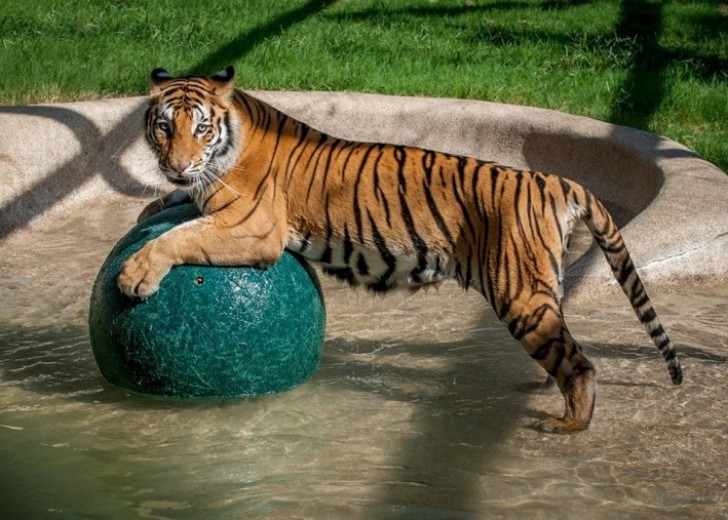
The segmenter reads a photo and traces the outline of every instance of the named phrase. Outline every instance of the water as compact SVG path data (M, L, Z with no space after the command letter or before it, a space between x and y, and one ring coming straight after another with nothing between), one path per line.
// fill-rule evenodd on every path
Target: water
M599 375L599 396L591 429L575 435L548 435L532 427L537 420L563 411L557 390L534 389L544 374L514 342L478 296L445 283L439 290L374 297L323 279L329 318L323 364L311 381L287 393L260 399L213 403L183 403L148 400L105 385L95 365L87 336L86 315L91 283L108 250L133 220L138 204L100 208L49 233L12 238L0 259L0 505L3 518L214 518L584 518L670 518L715 518L728 516L728 369L728 301L724 287L694 295L686 288L657 292L653 300L682 357L686 378L682 387L673 388L661 359L621 295L598 306L566 309L572 332L583 341Z

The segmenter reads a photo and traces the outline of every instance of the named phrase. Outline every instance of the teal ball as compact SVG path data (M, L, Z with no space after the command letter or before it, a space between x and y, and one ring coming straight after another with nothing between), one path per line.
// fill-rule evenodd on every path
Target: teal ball
M147 242L176 226L198 216L196 206L189 204L167 209L139 224L117 243L100 269L92 291L89 315L89 329L92 349L101 373L109 383L138 393L164 398L187 399L221 399L269 394L289 389L307 380L318 368L325 330L325 311L321 289L316 274L305 261L287 252L270 269L184 265L173 268L161 282L159 291L144 301L126 297L117 288L117 278L124 261Z

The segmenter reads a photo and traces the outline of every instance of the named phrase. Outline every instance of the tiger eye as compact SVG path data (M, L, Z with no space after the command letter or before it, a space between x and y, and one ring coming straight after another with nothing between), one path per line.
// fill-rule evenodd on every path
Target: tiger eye
M156 123L156 128L162 132L167 133L170 131L170 127L168 123L166 121L162 120L158 120Z

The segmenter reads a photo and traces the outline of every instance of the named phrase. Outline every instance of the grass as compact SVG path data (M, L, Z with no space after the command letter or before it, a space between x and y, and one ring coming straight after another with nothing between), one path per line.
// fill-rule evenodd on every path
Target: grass
M185 0L35 0L4 0L0 5L0 104L19 104L145 94L149 70L160 65L175 73L211 73L233 63L238 71L239 85L245 89L349 90L396 94L469 98L550 108L648 130L679 141L728 171L728 1L612 0L397 0L335 0L189 2Z

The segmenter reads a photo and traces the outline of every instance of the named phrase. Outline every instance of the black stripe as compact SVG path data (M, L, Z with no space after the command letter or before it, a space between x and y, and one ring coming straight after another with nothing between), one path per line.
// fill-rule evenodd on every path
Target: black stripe
M583 217L588 220L592 221L593 217L593 204L594 196L589 192L585 192L586 201L585 206L585 212Z
M531 226L531 230L535 230L536 237L540 242L544 250L546 250L549 256L549 260L551 264L553 270L558 280L562 279L561 278L561 268L562 268L560 260L557 257L546 242L541 230L541 225L540 221L536 220ZM558 255L559 257L562 255Z
M235 97L243 104L252 122L254 119L254 114L253 110L248 101L247 96L240 94L239 95Z
M317 150L321 149L321 151L319 152L309 177L309 181L306 195L307 201L310 197L311 193L318 170L319 162L323 153L324 148L323 147L324 143L328 141L329 137L325 134L321 134L320 139L315 151L312 154L308 161L305 169L308 171L310 162Z
M638 309L644 305L649 302L649 298L646 292L643 292L642 296L638 296L636 300L632 302L633 308Z
M260 204L262 199L258 197L252 207L240 220L235 223L231 225L225 227L230 228L235 227L241 224L247 220L255 213L258 208Z
M635 271L635 267L633 263L628 256L623 263L619 266L618 270L617 281L623 288L625 284L630 275Z
M273 170L274 164L283 129L289 117L279 112L279 122L277 131L275 144L271 156L270 163L266 172L259 183L254 193L254 199L258 199L262 192L265 182L268 178Z
M333 233L329 209L330 205L330 201L327 194L325 201L325 214L326 246L319 260L321 262L325 264L331 263L332 255L331 240Z
M227 202L220 207L215 209L215 213L221 211L235 203L235 202L242 196L238 195L232 199Z
M406 160L406 150L402 146L398 146L394 148L394 157L398 164L398 171L397 173L400 193L406 193L407 189L407 184L406 179L404 173L404 168Z
M628 289L627 292L628 296L631 300L639 291L642 287L641 279L637 276L635 276L631 285Z
M454 251L456 246L453 237L438 208L428 184L423 181L423 189L430 212L436 224L450 245L454 253Z
M646 324L651 322L656 319L656 314L654 308L650 308L639 317L641 322ZM655 331L651 331L650 336L654 337L665 332L660 325Z
M422 157L422 166L425 173L426 185L431 183L432 172L435 161L435 153L426 149Z
M354 184L352 201L353 209L359 244L364 242L363 236L363 226L360 206L359 205L359 188L362 176L364 172L369 156L376 145L369 145L359 166Z
M385 215L386 224L391 228L391 217L388 200L385 193L379 186L379 163L383 156L384 145L379 145L379 154L373 167L373 186L374 194L379 202L382 204ZM360 230L360 237L362 236Z
M165 89L163 92L164 97L179 96L176 100L184 101L184 98L191 94L194 96L198 96L200 97L193 100L199 102L210 97L210 93L209 89L202 86L194 85L190 83L187 83L176 88L170 89Z
M208 204L213 197L219 192L226 188L225 184L221 183L220 182L220 186L206 197L206 198L202 205L201 212L202 213L204 214L206 210Z
M480 201L479 192L479 183L480 169L484 166L483 163L477 163L471 175L471 190L475 209L484 221L483 229L487 231L487 216L485 215L484 206ZM459 161L458 168L462 163L464 169L467 163L464 161Z
M370 211L367 211L372 231L373 241L382 259L388 267L383 274L379 276L377 280L369 286L372 290L383 292L389 289L387 283L389 279L396 270L396 259L389 250L386 244L386 241L379 231L372 215Z
M468 288L472 282L472 264L473 252L470 245L468 245L466 259L467 259L466 272L464 283L464 288ZM482 277L482 269L480 272Z
M561 186L563 195L566 203L567 201L568 203L568 196L571 191L571 188L564 178L560 177L559 176L559 181Z
M348 164L353 154L357 152L360 148L359 146L354 146L348 153L348 154L342 166L341 173L342 182L344 180L347 172L348 166ZM371 146L370 145L369 150L371 150Z
M533 359L539 361L543 360L547 358L554 344L559 344L561 340L553 339L549 339L534 350L529 356Z
M511 321L509 325L509 329L514 338L520 341L522 338L538 329L546 312L551 311L558 315L558 311L551 304L545 303L535 309L527 316L520 316Z
M351 256L353 252L353 244L351 240L348 228L348 224L344 223L344 233L343 240L344 256L343 260L345 264L349 264Z
M564 237L564 233L560 221L560 214L558 210L556 205L556 201L553 195L549 194L550 204L552 214L557 227L558 234L559 234L560 240L563 244Z
M415 282L420 282L419 275L426 269L427 265L426 257L428 250L427 245L417 231L404 193L399 191L399 199L402 218L418 257L418 266L412 270L411 274Z
M331 275L342 281L346 281L349 285L354 286L356 285L356 279L353 272L351 268L345 267L338 267L336 268L327 266L322 269L325 274Z
M360 275L365 276L369 274L369 268L366 262L366 260L363 254L359 252L358 259L356 265L357 271L358 271Z
M291 178L296 171L296 167L302 156L305 151L306 138L310 129L308 126L297 122L297 127L300 128L301 134L297 143L291 151L288 158L284 172L286 180L286 188L288 188ZM291 161L299 149L302 150L298 154L291 168Z
M467 225L473 239L476 240L476 232L474 224L471 218L468 210L460 193L457 183L453 183L453 193L461 211L461 214Z
M561 341L557 342L556 353L556 359L552 366L552 368L546 371L553 377L556 378L560 368L562 362L565 355L565 349L562 337Z
M307 231L303 238L301 242L301 248L300 246L298 253L302 253L311 245L310 238L312 234L311 230Z
M543 214L545 211L545 207L546 199L545 192L546 182L539 173L535 178L536 182L541 198L541 213Z
M517 219L519 214L520 195L522 187L523 175L520 171L516 174L515 181L516 183L513 204L514 202L514 210Z
M667 336L665 336L663 340L657 345L657 347L660 352L663 352L666 348L670 346L671 342Z
M492 166L490 171L491 177L491 206L494 208L498 207L496 199L497 186L497 182L501 172L499 168L494 166L493 168Z
M321 183L321 190L322 196L325 192L327 187L327 180L333 156L335 150L337 145L343 142L346 147L346 142L340 139L336 139L329 148L329 151L323 172L323 177Z
M231 130L229 113L226 111L223 117L222 127L224 127L227 132L227 139L224 141L223 148L219 150L215 149L213 153L213 157L224 156L229 152L231 144L235 136L233 136ZM222 140L222 132L220 128L218 128L218 137ZM216 142L214 146L218 146Z
M658 325L655 329L650 331L650 335L653 340L655 340L661 336L666 336L665 330L662 326L662 325Z

